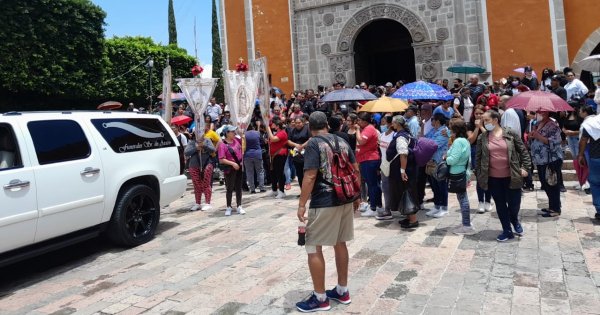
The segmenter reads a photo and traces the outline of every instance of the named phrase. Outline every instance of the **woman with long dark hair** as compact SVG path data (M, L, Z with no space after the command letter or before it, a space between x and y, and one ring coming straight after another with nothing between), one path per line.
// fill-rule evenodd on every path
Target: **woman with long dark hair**
M285 130L285 122L276 116L272 120L270 125L266 129L269 141L269 153L271 161L270 165L271 171L271 181L272 191L270 196L280 199L286 196L284 191L286 178L284 170L288 154L287 144L288 142L288 136Z
M471 159L472 169L476 171L476 162L477 140L480 134L482 134L485 130L483 123L483 116L485 112L485 108L481 105L477 105L474 109L474 114L471 119L467 127L467 131L468 139L471 145ZM491 211L491 194L487 190L483 190L479 185L476 185L476 190L478 198L478 213L483 213L487 211Z
M310 138L309 130L307 125L305 125L305 120L303 116L299 116L294 119L295 124L293 128L290 130L289 139L287 142L289 146L295 149L295 154L292 158L293 166L295 169L298 180L299 186L302 187L303 175L304 164L304 160L303 155L304 149Z

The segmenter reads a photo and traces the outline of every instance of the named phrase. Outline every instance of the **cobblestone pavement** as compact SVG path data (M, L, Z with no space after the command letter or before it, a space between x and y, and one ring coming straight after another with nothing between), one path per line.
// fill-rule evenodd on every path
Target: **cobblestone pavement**
M219 208L208 212L188 212L192 199L190 192L163 211L159 233L153 241L133 249L121 249L96 240L0 270L0 313L5 314L235 314L281 314L295 311L294 304L309 294L311 285L304 249L297 246L296 211L298 188L294 187L282 201L269 198L262 194L244 195L245 216L224 217L224 188L216 185L213 205ZM350 288L353 301L348 307L332 302L332 313L372 314L600 314L600 225L589 218L594 214L590 197L573 189L563 194L564 210L561 218L538 218L535 208L544 206L546 196L540 191L524 194L521 214L526 236L505 243L495 241L500 225L495 213L471 214L479 234L465 237L453 235L449 230L461 222L456 198L450 194L450 214L440 219L429 219L419 213L421 227L412 231L402 231L396 221L381 222L357 216L355 220L355 240L350 243ZM336 285L333 249L326 249L327 287ZM472 208L476 207L476 195L472 186L469 191Z

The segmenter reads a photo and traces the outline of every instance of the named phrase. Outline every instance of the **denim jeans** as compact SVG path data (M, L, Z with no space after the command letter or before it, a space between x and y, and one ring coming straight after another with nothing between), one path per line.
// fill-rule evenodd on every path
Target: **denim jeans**
M251 192L255 190L255 172L258 177L258 181L259 189L263 190L265 189L264 184L264 175L263 163L262 159L252 158L244 158L243 162L244 164L248 186Z
M589 171L588 181L590 185L590 188L592 195L593 204L596 210L596 212L600 214L600 159L596 158L587 158L588 163Z
M373 210L375 210L377 206L382 206L382 193L380 183L380 177L378 173L380 165L380 160L373 160L371 161L365 161L360 163L360 172L362 177L364 178L367 185L370 207Z
M435 180L432 176L428 176L431 188L434 194L434 205L438 207L447 207L448 203L448 186L447 181L439 181Z
M511 224L515 226L519 225L518 214L519 214L521 199L521 189L509 189L510 183L510 177L504 178L500 178L488 177L488 190L491 194L496 205L496 210L502 226L503 231L506 233L512 233Z
M470 220L470 206L467 192L465 191L466 192L456 194L461 210L462 222L463 226L469 226L471 225Z
M481 203L485 202L490 203L491 199L491 195L488 190L484 190L478 185L476 185L476 190L478 198L478 201ZM471 159L472 169L475 170L476 168L476 146L472 144L471 149Z
M572 154L574 160L577 158L579 150L579 137L577 136L569 136L568 138L567 136L567 141L570 151Z
M560 182L553 186L548 185L546 181L546 169L547 165L539 165L535 167L537 167L540 183L541 181L542 188L545 192L549 200L549 210L561 213L561 205L560 194L561 196L560 187ZM555 161L556 167L562 166L562 162ZM559 170L562 168L556 168Z
M293 165L288 161L290 160L286 157L284 168L285 182L285 184L290 184L291 182L292 175L291 172L290 165Z

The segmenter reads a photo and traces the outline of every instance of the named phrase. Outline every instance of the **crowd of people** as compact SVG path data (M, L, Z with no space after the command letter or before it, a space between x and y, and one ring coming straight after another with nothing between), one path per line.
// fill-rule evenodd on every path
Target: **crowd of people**
M589 139L581 127L584 120L594 116L600 97L598 90L590 90L567 68L563 71L543 70L541 79L535 77L531 68L525 67L523 77L511 77L488 84L481 84L477 75L470 76L468 84L463 84L462 79L442 80L435 81L455 96L450 101L411 101L408 109L401 113L377 113L359 112L361 104L357 102L321 103L320 98L329 91L344 88L343 84L338 82L328 89L319 86L318 90L295 91L288 98L277 89L272 90L270 120L265 125L258 105L247 132L231 127L230 114L226 107L211 99L205 114L206 129L205 136L212 143L191 141L194 132L184 126L175 127L175 132L186 149L186 154L192 162L188 165L197 193L197 202L191 210L206 210L210 208L210 189L213 173L219 174L220 182L227 186L227 214L231 213L231 195L235 191L238 213L244 213L241 203L242 189L254 194L267 191L266 186L271 185L270 197L285 198L293 180L297 179L301 186L304 175L304 160L303 153L310 138L308 118L312 112L321 112L327 115L330 132L344 139L356 155L363 181L362 203L359 208L362 216L385 220L393 219L392 211L396 210L392 196L398 196L404 185L398 185L404 176L414 183L414 197L420 209L426 209L427 201L434 203L426 212L427 216L438 218L448 214L448 195L446 179L436 180L431 174L432 167L444 161L449 165L450 175L473 171L477 178L478 213L491 211L493 197L498 211L500 197L494 195L497 178L511 178L510 187L519 191L534 191L533 170L537 170L542 189L548 194L550 204L548 209L543 209L543 216L557 216L561 214L560 193L566 191L561 170L566 151L570 152L580 184L576 188L592 194L586 160L580 160L580 139ZM507 100L521 92L537 89L560 96L576 109L572 112L526 112L506 107ZM416 167L408 156L410 139L428 138L436 142L437 150L426 167ZM372 86L362 83L354 88L368 90L377 96L393 94L404 83L400 81L395 84L389 82L383 86ZM408 173L387 175L380 172L381 163L399 164ZM500 152L511 152L516 150L503 170L496 170L497 163L488 163L489 159L503 162L507 157ZM386 151L392 142L397 146L397 160L386 162ZM399 223L407 229L419 226L415 216L409 216ZM426 184L433 190L433 199L424 201ZM557 177L557 184L549 185L546 179L548 169L553 177ZM175 115L192 115L183 105L178 108ZM466 212L466 195L459 194L457 198ZM515 200L505 196L512 204L511 209L519 206ZM205 204L201 203L200 193L205 195ZM513 164L517 156L521 165ZM472 232L465 218L464 225ZM509 229L505 228L506 235L511 236ZM495 137L489 137L493 129ZM512 178L520 174L524 178Z
M496 209L502 231L495 240L503 242L525 234L519 218L522 195L537 189L532 177L536 170L541 189L548 197L549 207L538 211L542 217L556 217L562 214L561 193L566 191L562 176L562 167L568 153L572 158L580 189L591 195L596 209L595 219L600 220L600 116L595 115L600 99L600 79L595 90L585 86L569 68L558 71L544 69L538 79L527 66L522 77L515 76L490 83L480 83L478 75L471 75L467 84L459 79L434 81L454 96L449 101L409 100L410 106L401 113L372 113L360 111L362 104L358 102L325 103L320 98L331 90L344 88L343 83L337 82L329 89L319 86L318 90L295 91L287 97L277 89L272 90L268 122L257 106L247 131L232 126L227 108L212 99L205 114L206 127L202 141L194 140L192 131L184 127L173 128L185 148L187 166L193 182L196 201L191 210L210 210L213 172L220 173L226 187L226 217L233 213L232 198L235 192L237 214L245 214L242 204L243 189L251 194L268 192L266 186L271 185L269 197L283 199L296 177L301 188L297 218L306 225L306 249L315 291L309 298L296 304L301 311L327 310L331 299L346 304L351 302L347 287L348 252L345 243L353 238L353 213L379 220L391 220L400 216L399 226L410 231L419 227L418 210L433 218L440 218L448 214L449 194L456 194L463 222L452 231L467 236L478 232L471 222L471 209L466 186L475 184L478 202L476 212L482 214ZM557 95L573 106L574 112L529 112L505 106L512 97L529 90L539 90ZM352 200L339 200L331 181L340 154L355 167L361 185L360 196ZM322 246L334 246L339 284L333 290L325 290ZM363 82L353 88L368 90L377 96L391 95L404 84L400 81L372 87ZM418 163L415 153L419 142L435 143L437 149L425 164ZM409 195L416 206L407 211L404 195ZM425 200L427 184L433 193L433 198ZM177 115L191 115L181 105ZM337 153L329 144L339 141ZM443 177L439 175L442 166L448 167ZM476 181L471 182L472 172Z

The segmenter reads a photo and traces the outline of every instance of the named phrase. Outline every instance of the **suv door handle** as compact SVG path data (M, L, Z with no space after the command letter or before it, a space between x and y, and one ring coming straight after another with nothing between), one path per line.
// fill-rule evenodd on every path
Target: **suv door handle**
M82 171L81 170L80 174L87 177L91 177L92 176L100 173L100 169L98 168L87 167Z
M28 187L30 186L30 182L28 181L22 181L18 179L13 179L7 184L3 186L4 190L17 191L22 190L20 189Z

